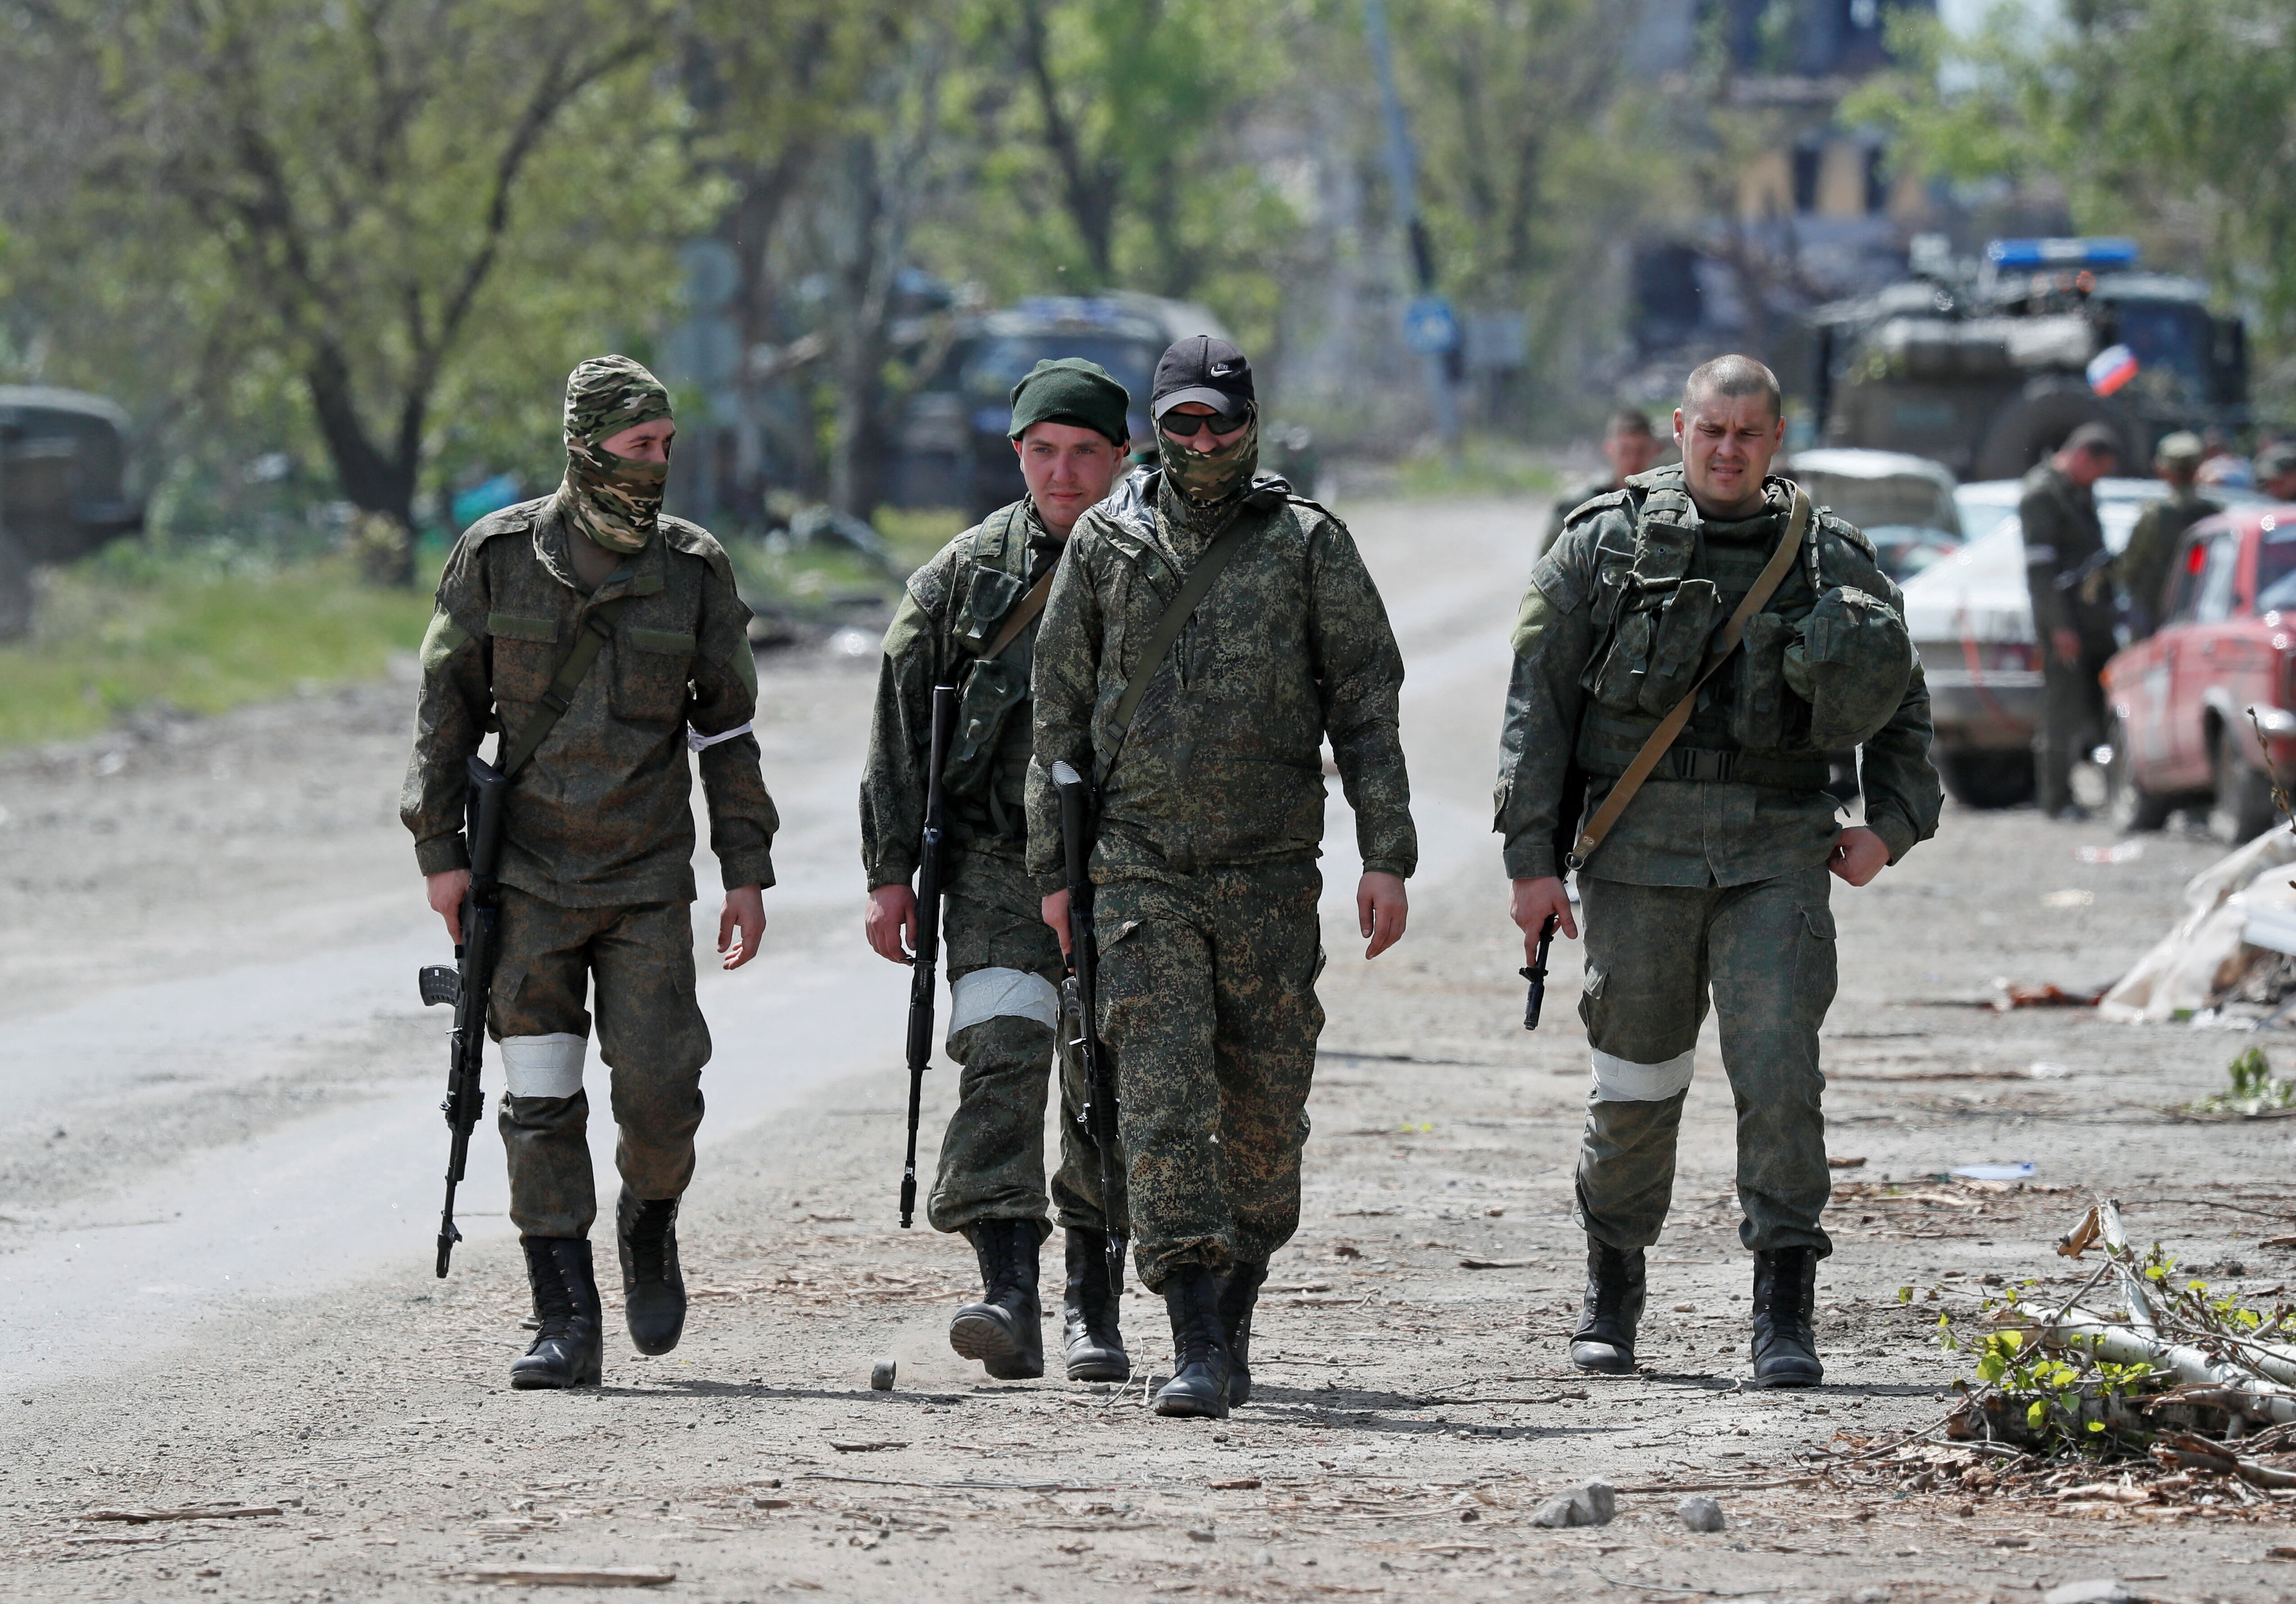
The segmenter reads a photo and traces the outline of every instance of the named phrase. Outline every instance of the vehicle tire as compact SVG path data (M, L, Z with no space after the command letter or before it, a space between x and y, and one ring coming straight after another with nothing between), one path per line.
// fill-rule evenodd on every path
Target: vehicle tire
M2269 779L2240 757L2234 746L2239 734L2228 724L2218 729L2213 756L2214 799L2208 819L2210 834L2226 845L2237 846L2257 837L2275 824L2276 814Z
M2030 752L2014 750L1970 750L1939 754L1938 764L1946 790L1961 805L1980 809L1997 809L2015 806L2030 800L2036 790L2036 775Z
M2003 408L1988 427L1978 454L1976 479L2016 479L2062 443L2079 425L2099 421L2112 429L2122 441L2121 471L2135 471L2142 432L2122 411L2075 379L2037 381Z
M2114 756L2105 769L2108 817L2115 829L2124 833L2156 831L2163 828L2175 810L2173 805L2146 790L2135 777L2124 727L2116 717L2107 723L2107 741Z

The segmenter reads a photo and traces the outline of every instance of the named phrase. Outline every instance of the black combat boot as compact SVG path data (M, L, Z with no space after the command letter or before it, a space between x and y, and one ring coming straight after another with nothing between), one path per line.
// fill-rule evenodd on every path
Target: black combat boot
M949 1332L951 1346L960 1355L982 1363L992 1379L1027 1379L1043 1376L1041 1313L1038 1297L1038 1252L1041 1240L1036 1221L1026 1219L980 1220L964 1229L976 1251L984 1284L983 1300L960 1307Z
M1070 1380L1126 1381L1131 1369L1119 1328L1119 1286L1108 1257L1106 1232L1073 1227L1066 1232L1066 1282L1064 1300L1064 1339L1067 1375Z
M1238 1261L1220 1285L1218 1305L1223 1333L1232 1363L1227 1398L1232 1407L1250 1402L1251 1383L1248 1367L1251 1322L1258 1294L1268 1273L1267 1263Z
M593 1272L591 1243L584 1239L522 1237L538 1329L527 1353L512 1363L511 1385L517 1389L557 1388L598 1385L602 1379L603 1335L600 1299Z
M1570 1339L1570 1360L1579 1370L1624 1375L1634 1371L1636 1330L1646 1302L1644 1250L1622 1250L1589 1239L1587 1281L1579 1322Z
M1226 1419L1228 1415L1231 1361L1221 1323L1219 1303L1220 1281L1201 1265L1185 1264L1171 1271L1162 1289L1172 1329L1176 1351L1174 1378L1156 1395L1154 1409L1161 1415Z
M1759 1387L1813 1386L1822 1382L1824 1371L1816 1349L1812 1322L1817 1253L1807 1246L1755 1253L1752 1301L1753 1386Z
M640 1200L626 1187L621 1191L617 1210L617 1238L628 1331L634 1345L644 1354L660 1354L673 1350L679 1342L687 1305L679 1260L675 1226L678 1199Z

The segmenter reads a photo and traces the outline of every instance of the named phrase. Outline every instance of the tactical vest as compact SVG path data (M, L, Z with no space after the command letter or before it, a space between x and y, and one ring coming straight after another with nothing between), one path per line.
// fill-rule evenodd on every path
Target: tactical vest
M1850 749L1880 732L1902 700L1914 664L1910 635L1888 598L1891 587L1856 531L1821 508L1805 536L1799 561L1745 629L1742 649L1702 688L1687 726L1652 776L1655 779L1729 781L1799 791L1817 790L1828 779L1827 753ZM1577 747L1578 761L1590 775L1620 776L1665 716L1688 692L1718 631L1755 583L1784 526L1774 519L1764 536L1740 542L1699 538L1700 518L1676 468L1644 475L1589 507L1628 511L1635 520L1632 552L1599 547L1596 600L1598 639L1580 683L1588 694Z
M961 681L957 720L942 776L947 795L960 800L986 800L992 814L1003 814L1006 799L995 796L993 785L998 756L1015 719L1029 701L1034 642L1026 630L995 658L981 656L1028 590L1030 559L1025 503L1015 503L991 514L981 525L974 539L965 600L952 622L952 642L957 651L972 658Z

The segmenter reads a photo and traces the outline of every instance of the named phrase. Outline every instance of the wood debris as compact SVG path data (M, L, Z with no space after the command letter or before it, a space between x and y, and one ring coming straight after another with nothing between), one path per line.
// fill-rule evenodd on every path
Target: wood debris
M652 1567L519 1566L475 1567L462 1573L460 1579L504 1586L646 1587L665 1585L676 1581L676 1572Z

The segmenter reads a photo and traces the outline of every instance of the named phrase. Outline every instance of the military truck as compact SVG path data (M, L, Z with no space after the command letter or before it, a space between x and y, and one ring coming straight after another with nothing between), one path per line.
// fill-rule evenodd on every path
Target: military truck
M127 450L130 420L121 408L100 397L48 387L0 387L0 641L19 639L29 632L32 612L31 569L37 565L67 563L91 553L110 540L143 526L144 506L129 494Z
M1808 392L1820 443L1907 452L1943 462L1963 479L2014 479L2086 421L2103 422L2121 438L2124 471L2143 472L2157 438L2174 429L2242 430L2248 422L2248 357L2243 321L2210 314L2206 285L2195 280L2141 272L2135 241L2105 238L1994 240L1978 262L1953 259L1939 235L1915 241L1910 278L1871 295L1818 307L1807 318Z

